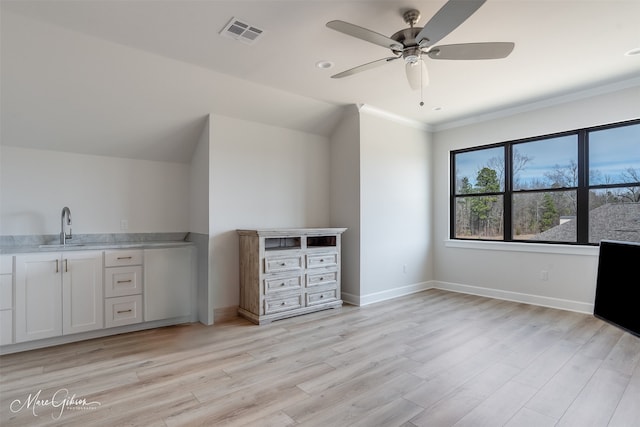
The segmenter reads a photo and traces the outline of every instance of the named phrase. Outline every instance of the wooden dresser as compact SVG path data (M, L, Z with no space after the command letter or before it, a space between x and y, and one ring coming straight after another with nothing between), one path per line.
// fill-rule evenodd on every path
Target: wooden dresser
M341 235L347 228L297 228L295 229L271 229L237 230L239 237L240 263L240 290L239 315L257 324L264 324L275 320L342 306L340 278L341 256Z

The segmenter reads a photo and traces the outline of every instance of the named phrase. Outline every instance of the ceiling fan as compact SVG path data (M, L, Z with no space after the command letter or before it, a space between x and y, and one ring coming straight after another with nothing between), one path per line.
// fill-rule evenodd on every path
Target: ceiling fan
M342 78L383 65L401 58L405 60L405 66L408 82L412 89L419 89L426 85L428 80L423 56L438 60L480 60L505 58L511 53L514 47L514 43L508 42L491 42L452 44L435 46L435 44L450 33L480 8L487 0L449 0L427 23L424 27L415 27L420 18L420 12L415 9L409 9L403 13L403 19L410 27L398 31L389 37L365 28L340 20L330 21L325 25L329 28L374 44L390 49L393 55L355 67L331 76L333 78Z

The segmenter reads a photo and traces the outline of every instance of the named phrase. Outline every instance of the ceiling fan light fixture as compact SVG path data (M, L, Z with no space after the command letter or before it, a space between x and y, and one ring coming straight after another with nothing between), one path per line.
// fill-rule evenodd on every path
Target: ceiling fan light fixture
M418 60L412 63L408 61L405 66L406 77L410 87L414 90L418 90L422 88L427 86L429 81L427 69L425 62L422 60Z
M415 63L419 61L421 57L421 51L419 48L413 47L409 47L411 48L407 48L403 51L402 56L406 63L414 64Z
M417 55L405 55L404 58L405 62L410 64L414 64L419 61L420 57Z

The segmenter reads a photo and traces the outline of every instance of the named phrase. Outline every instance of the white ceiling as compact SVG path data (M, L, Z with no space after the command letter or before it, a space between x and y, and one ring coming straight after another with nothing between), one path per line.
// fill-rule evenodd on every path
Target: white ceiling
M405 26L400 10L411 7L422 12L421 27L446 1L319 0L197 1L184 0L84 1L2 1L2 94L3 144L30 145L24 140L42 138L45 129L53 144L73 144L61 148L78 151L89 136L98 141L108 136L113 153L106 148L96 153L137 157L131 146L126 154L117 150L138 143L140 152L153 139L197 138L207 112L241 116L314 133L328 134L344 104L365 104L393 114L435 126L575 92L640 77L640 55L628 56L624 53L640 47L640 0L488 0L473 16L442 40L440 44L498 41L516 42L514 51L507 59L486 61L427 61L430 83L423 91L424 107L419 107L421 93L409 89L400 60L344 79L331 79L329 75L389 55L386 49L325 28L326 21L341 19L389 36ZM251 46L218 35L233 16L265 31L264 37ZM73 112L78 130L74 133L50 119L66 109ZM24 123L34 116L45 122L39 135ZM84 81L84 90L67 87L54 95L57 78L69 86ZM322 59L335 63L334 69L319 69L314 65ZM57 108L37 106L40 96ZM26 88L41 85L40 92L28 94ZM152 61L164 65L149 72ZM88 106L93 103L101 106L100 114ZM99 80L101 89L93 88L89 82ZM71 48L87 50L81 57ZM168 152L165 157L187 160ZM26 56L37 53L41 61ZM217 86L209 80L225 81Z

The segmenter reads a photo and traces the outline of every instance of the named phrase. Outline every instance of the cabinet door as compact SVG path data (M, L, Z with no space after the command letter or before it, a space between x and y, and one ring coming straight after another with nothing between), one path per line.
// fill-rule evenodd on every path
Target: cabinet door
M61 268L62 260L59 254L46 254L16 255L15 318L15 342L21 342L57 336L62 335L62 281Z
M144 251L144 320L149 321L187 316L191 315L192 309L193 281L194 276L192 264L194 257L192 247L181 247L179 248L151 249Z
M103 328L104 324L103 279L103 264L101 252L64 252L62 258L61 268L63 280L62 284L63 290L63 335L88 331Z

